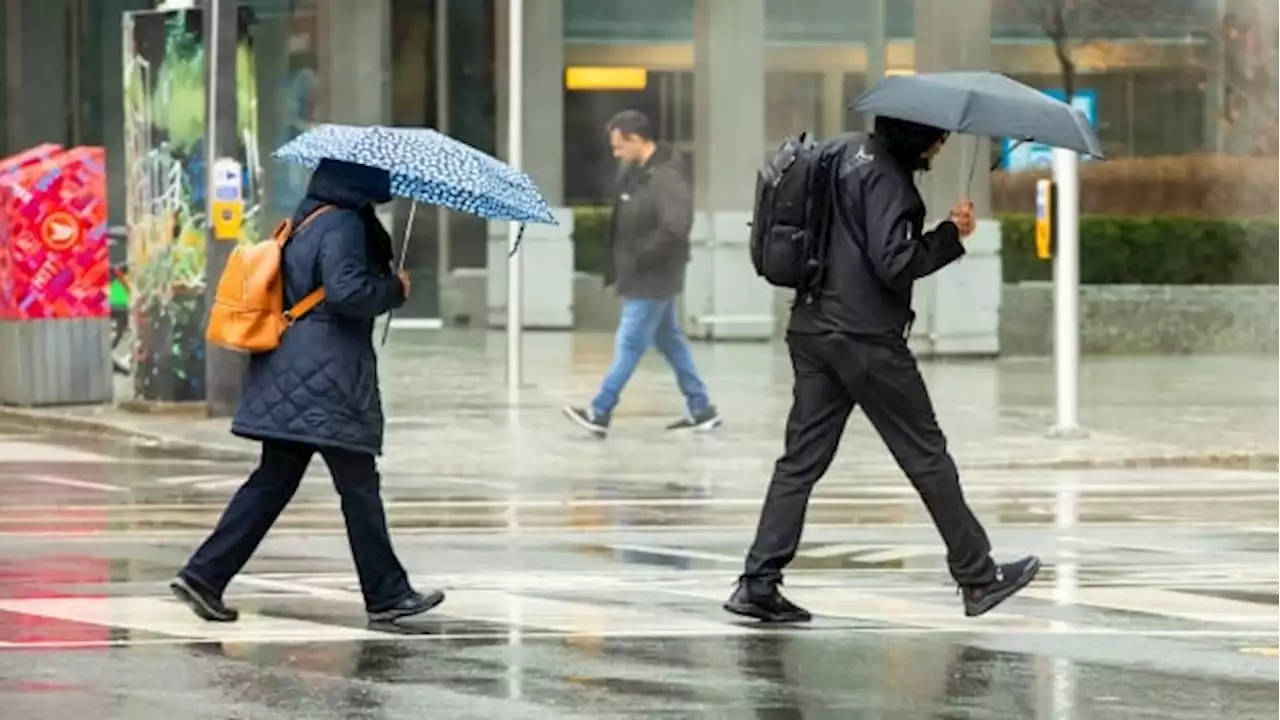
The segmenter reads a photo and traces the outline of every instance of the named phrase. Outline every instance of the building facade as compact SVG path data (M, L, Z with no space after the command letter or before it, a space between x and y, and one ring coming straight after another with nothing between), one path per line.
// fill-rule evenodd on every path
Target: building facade
M703 233L720 245L743 226L755 168L766 149L789 133L810 129L824 136L863 126L845 107L880 76L933 69L996 69L1047 90L1062 89L1065 80L1053 36L1073 60L1075 92L1092 99L1099 134L1109 156L1186 154L1213 147L1218 98L1208 50L1217 19L1211 4L1192 0L1100 0L1058 29L1024 13L1028 3L1008 0L524 0L524 166L559 209L602 202L615 172L600 128L615 111L634 106L653 116L663 137L684 154L695 180ZM260 146L269 151L318 121L434 126L499 157L505 152L506 0L241 0L252 12ZM155 7L153 0L0 0L0 156L43 142L104 145L109 159L112 223L123 223L121 19L124 12ZM448 290L454 272L489 267L490 307L502 264L489 262L501 234L479 220L447 214L418 213L409 264ZM530 262L544 262L553 287L531 283L534 314L542 296L554 296L546 325L562 322L564 259L572 221L530 237ZM283 216L303 192L306 174L265 162L266 212ZM707 281L715 314L752 316L753 302L734 295L735 270ZM943 165L933 191L941 198L958 190L962 172L959 161ZM430 293L425 281L409 315L439 315L441 287ZM397 235L408 209L397 208L392 219ZM982 173L975 192L983 209Z

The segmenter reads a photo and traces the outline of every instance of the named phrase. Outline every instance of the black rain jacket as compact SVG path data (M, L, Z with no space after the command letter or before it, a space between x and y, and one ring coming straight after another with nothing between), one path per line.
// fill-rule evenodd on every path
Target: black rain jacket
M926 208L910 174L918 167L919 150L912 148L906 156L872 134L850 133L828 140L822 152L834 154L835 177L828 179L834 198L828 220L827 259L817 298L793 306L788 332L810 334L838 332L896 344L904 343L915 315L911 308L914 282L941 269L964 254L957 226L947 220L928 232L923 231Z

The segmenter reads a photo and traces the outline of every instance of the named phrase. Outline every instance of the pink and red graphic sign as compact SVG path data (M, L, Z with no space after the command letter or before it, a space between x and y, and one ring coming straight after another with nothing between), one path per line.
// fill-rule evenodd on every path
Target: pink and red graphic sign
M0 161L0 319L49 319L107 317L109 313L107 298L110 269L106 230L107 206L104 149L97 147L80 147L65 151L55 145L44 145Z

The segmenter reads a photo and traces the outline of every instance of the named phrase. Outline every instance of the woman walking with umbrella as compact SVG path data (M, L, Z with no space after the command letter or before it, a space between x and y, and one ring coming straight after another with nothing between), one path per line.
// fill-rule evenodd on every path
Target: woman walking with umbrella
M306 195L292 217L297 232L285 246L284 279L286 308L323 287L325 301L301 317L283 334L278 350L252 355L239 406L231 429L235 435L262 442L260 464L233 497L215 529L171 583L172 592L204 620L230 623L239 613L222 602L224 589L249 559L298 488L313 457L319 454L329 469L338 494L370 622L387 622L426 612L444 600L443 592L416 593L390 543L375 457L382 452L384 422L372 336L375 318L402 305L412 289L407 273L393 274L391 240L372 209L391 200L389 172L357 164L325 159L315 170Z

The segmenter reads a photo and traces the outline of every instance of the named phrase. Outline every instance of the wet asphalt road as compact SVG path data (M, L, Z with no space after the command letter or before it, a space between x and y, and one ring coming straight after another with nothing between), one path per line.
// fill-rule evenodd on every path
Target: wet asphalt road
M946 576L937 537L905 480L889 475L829 477L815 496L810 528L786 590L820 616L810 627L762 628L720 612L753 529L765 478L709 483L700 477L601 475L439 478L396 464L383 477L397 546L417 585L446 588L450 597L433 616L408 628L371 628L365 625L335 498L318 467L228 597L246 614L234 625L201 624L167 596L163 585L215 520L245 466L0 428L0 719L71 718L741 718L1272 718L1278 713L1276 472L1202 470L984 471L966 476L967 493L1003 557L1036 551L1047 565L1029 591L984 619L966 620ZM666 442L715 443L714 437Z

